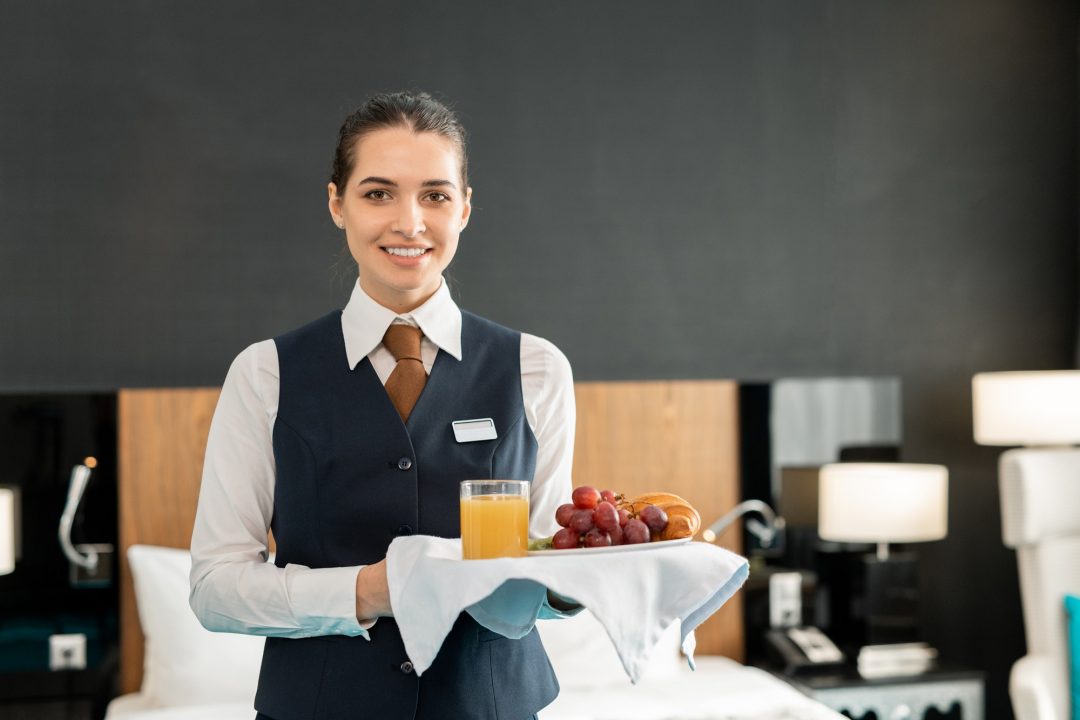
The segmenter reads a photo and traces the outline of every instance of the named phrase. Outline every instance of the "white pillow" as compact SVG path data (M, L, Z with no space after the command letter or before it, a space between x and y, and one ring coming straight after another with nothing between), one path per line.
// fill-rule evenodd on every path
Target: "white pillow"
M631 684L611 641L602 625L588 610L583 610L574 617L554 620L542 620L537 623L539 633L562 689L580 690ZM667 628L652 651L642 679L657 679L678 674L685 661L680 652L680 624L676 622Z
M236 702L253 703L261 661L264 639L258 636L211 632L202 627L188 604L191 562L189 550L139 545L129 547L127 555L132 570L138 613L145 638L145 662L141 693L158 705L177 706Z

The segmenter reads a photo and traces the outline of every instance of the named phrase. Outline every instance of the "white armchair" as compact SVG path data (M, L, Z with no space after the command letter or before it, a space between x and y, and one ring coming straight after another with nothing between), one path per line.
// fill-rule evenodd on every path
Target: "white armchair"
M1016 550L1028 654L1015 663L1011 672L1009 689L1016 720L1069 720L1068 653L1064 594L1080 594L1080 449L1044 449L1010 449L1000 459L1000 484L1004 543Z

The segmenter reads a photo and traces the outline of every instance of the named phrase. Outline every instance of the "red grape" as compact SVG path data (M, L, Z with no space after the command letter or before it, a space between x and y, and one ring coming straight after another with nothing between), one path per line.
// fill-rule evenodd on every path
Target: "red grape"
M597 528L593 528L584 536L584 547L605 547L611 545L611 541L608 535Z
M663 531L668 523L668 517L665 511L660 507L653 505L646 505L639 514L639 519L647 525L650 530L658 533Z
M617 525L607 533L611 540L611 546L619 545L623 544L623 529Z
M603 490L600 494L602 500L607 502L613 505L617 505L617 497L616 493L610 490Z
M594 527L592 510L576 510L571 517L568 527L580 535L583 535Z
M623 544L636 544L648 542L650 538L649 529L643 522L637 519L630 519L623 530Z
M614 528L619 526L619 519L618 514L614 506L605 501L598 504L594 512L593 519L594 525L602 531L607 532Z
M576 509L573 504L568 503L559 506L555 514L556 522L563 527L568 527L570 519Z
M630 520L630 514L628 510L624 508L618 510L619 523L620 527L625 528L626 523Z
M564 549L577 548L579 545L579 534L568 528L563 528L556 532L552 539L552 546L556 549Z
M596 488L588 486L581 486L573 490L572 497L573 504L580 509L594 509L600 500L600 493Z

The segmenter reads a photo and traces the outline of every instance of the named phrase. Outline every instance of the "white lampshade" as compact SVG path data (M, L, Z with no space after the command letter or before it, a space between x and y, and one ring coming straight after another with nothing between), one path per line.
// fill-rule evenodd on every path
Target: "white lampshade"
M972 380L974 440L983 445L1068 445L1080 443L1080 371L1033 371L1029 372L997 372L976 374Z
M930 541L944 538L947 533L947 496L948 470L940 465L889 463L837 463L821 467L819 484L819 534L823 539L832 541L877 543Z
M0 488L0 575L9 574L14 570L15 558L15 494L13 490L8 488Z

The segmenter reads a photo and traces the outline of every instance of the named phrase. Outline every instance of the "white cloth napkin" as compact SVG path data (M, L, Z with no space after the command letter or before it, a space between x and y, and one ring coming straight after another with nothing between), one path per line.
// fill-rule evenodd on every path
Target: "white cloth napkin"
M649 654L668 625L680 619L683 649L693 668L694 628L716 611L744 583L749 571L746 559L714 545L700 542L622 552L559 555L557 551L541 556L463 561L460 540L417 535L394 539L387 552L387 573L391 604L406 651L418 675L429 668L458 615L465 610L482 626L510 638L521 638L531 630L549 589L587 607L604 627L631 681L636 683L646 666Z

